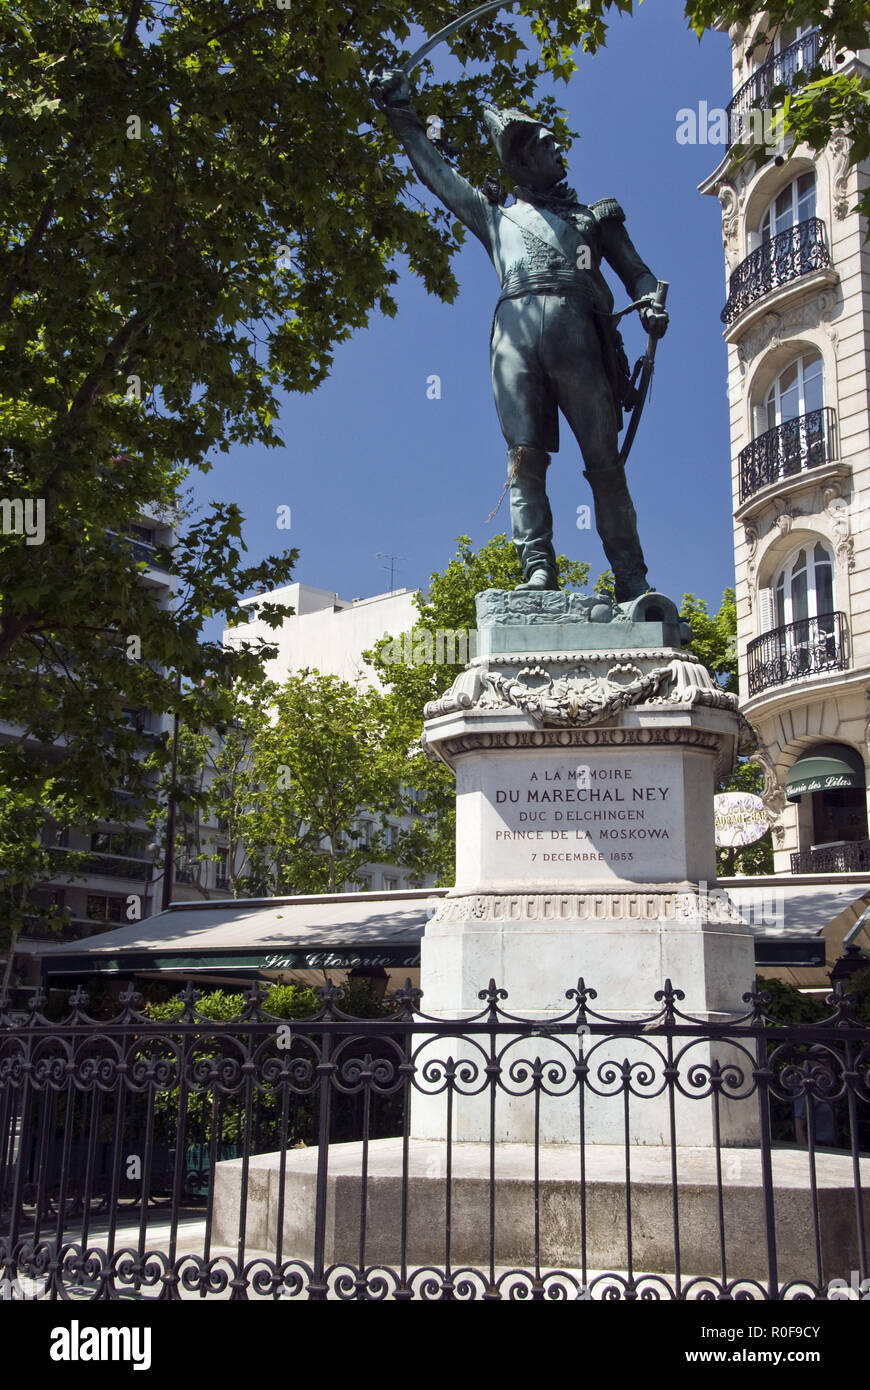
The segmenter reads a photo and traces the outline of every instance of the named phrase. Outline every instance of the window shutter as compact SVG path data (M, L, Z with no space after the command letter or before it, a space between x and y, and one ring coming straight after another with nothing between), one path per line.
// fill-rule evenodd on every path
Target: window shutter
M775 625L775 608L773 591L767 587L758 589L758 600L760 627L760 633L770 631Z

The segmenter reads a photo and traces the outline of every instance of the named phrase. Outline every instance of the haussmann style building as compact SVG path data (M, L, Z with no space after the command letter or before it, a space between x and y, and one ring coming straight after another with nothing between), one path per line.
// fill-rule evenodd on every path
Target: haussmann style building
M870 51L823 53L817 29L791 27L773 35L765 14L746 29L732 26L733 96L727 111L729 144L723 160L700 188L721 201L727 296L722 312L728 367L741 706L759 736L758 758L766 772L765 801L771 814L776 873L795 876L870 873L867 797L870 652L870 254L856 200L868 182L868 163L849 168L847 138L837 133L819 154L782 140L772 93L797 86L817 63L839 72L870 73ZM765 147L761 164L739 154L761 142Z

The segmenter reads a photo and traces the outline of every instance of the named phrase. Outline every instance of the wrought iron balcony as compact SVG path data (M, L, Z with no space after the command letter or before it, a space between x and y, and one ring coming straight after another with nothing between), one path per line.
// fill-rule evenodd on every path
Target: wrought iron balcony
M58 861L57 874L67 872L77 878L90 875L94 875L147 882L151 879L154 866L152 861L148 859L103 853L88 853L81 851L66 851L62 848L50 846L51 850L56 850Z
M809 850L791 853L791 873L870 872L870 840L864 840L818 846Z
M171 568L170 554L166 547L156 546L143 541L136 537L111 531L107 533L112 537L113 545L116 549L123 545L127 547L137 562L144 562L152 569L169 572Z
M729 326L749 306L778 287L831 264L824 223L821 219L815 217L806 219L787 229L749 254L730 275L728 299L720 315L722 321Z
M139 562L145 561L150 568L162 571L169 572L170 568L170 561L166 551L141 541L127 538L133 557Z
M22 940L53 943L74 942L114 930L126 924L123 920L118 922L98 920L81 917L73 917L52 925L44 919L29 916L25 921L22 933Z
M825 68L830 67L827 54L820 57L821 36L817 29L804 35L760 66L735 94L727 108L729 146L740 141L745 141L752 129L750 112L754 109L770 108L772 92L778 87L795 88L797 74L808 73L819 63Z
M836 415L831 407L823 407L787 421L761 434L739 453L739 493L741 504L769 484L830 462L837 458L836 429Z
M747 645L748 683L750 696L770 687L784 684L812 674L846 668L846 623L843 613L834 612L816 617L803 619L767 632Z

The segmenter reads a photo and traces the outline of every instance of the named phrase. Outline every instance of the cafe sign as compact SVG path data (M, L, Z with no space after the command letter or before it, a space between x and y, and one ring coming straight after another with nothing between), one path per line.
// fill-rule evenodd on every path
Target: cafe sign
M759 840L769 829L769 822L760 796L746 792L726 792L714 796L714 813L715 841L717 848L737 848L744 847Z

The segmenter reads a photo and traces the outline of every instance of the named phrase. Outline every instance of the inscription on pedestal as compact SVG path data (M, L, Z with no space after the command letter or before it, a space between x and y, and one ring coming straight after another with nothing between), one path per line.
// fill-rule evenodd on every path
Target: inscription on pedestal
M657 753L621 758L574 757L509 757L489 755L482 785L464 787L463 767L457 769L462 857L471 869L471 856L476 852L485 880L629 879L661 882L672 869L676 874L685 852L683 784L678 760Z

